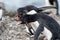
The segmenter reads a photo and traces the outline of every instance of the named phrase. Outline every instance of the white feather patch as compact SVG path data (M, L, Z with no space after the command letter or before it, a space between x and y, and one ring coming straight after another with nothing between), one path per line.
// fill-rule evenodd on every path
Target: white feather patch
M26 14L31 15L38 13L34 10L32 10Z
M49 40L51 40L52 36L52 32L48 29L45 27L44 28L43 34L47 37L46 38Z

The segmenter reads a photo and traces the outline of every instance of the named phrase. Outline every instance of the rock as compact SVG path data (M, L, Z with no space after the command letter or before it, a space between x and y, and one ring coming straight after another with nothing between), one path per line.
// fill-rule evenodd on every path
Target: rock
M1 40L30 40L30 37L26 36L27 32L26 31L26 25L21 24L19 25L15 24L18 22L14 21L14 17L10 18L12 17L6 16L4 17L3 17L2 21L0 23L0 28L1 26L0 33L1 35L0 36ZM2 31L1 30L3 30L3 34Z

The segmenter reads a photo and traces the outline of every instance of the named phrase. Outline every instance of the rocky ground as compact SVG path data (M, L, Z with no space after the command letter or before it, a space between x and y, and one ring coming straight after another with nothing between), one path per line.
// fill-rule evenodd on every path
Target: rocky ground
M3 19L4 20L0 21L0 40L30 40L31 39L29 35L27 34L26 30L26 26L22 24L18 25L15 23L17 22L13 20L15 19L8 16L3 17Z

